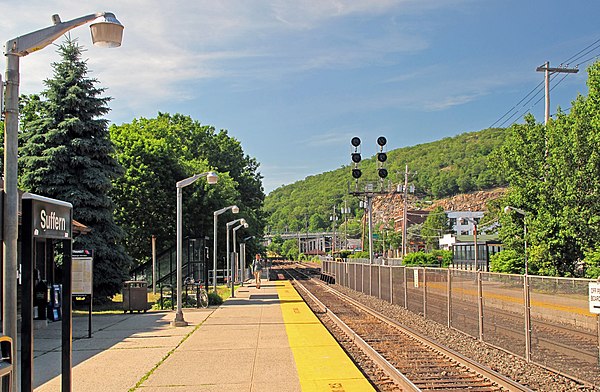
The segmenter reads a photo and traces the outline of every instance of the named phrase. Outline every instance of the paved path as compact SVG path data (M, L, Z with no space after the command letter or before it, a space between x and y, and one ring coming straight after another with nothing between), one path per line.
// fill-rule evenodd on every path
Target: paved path
M175 312L156 312L94 316L93 338L87 338L87 317L75 317L73 323L73 391L90 392L137 391L143 392L239 391L255 392L266 391L368 391L372 388L287 281L266 282L258 290L253 286L240 288L236 293L236 298L231 298L218 308L204 309L184 309L184 319L190 324L185 327L173 327L169 324L174 318ZM35 361L34 366L36 392L60 391L60 321L42 330L37 330L34 340Z

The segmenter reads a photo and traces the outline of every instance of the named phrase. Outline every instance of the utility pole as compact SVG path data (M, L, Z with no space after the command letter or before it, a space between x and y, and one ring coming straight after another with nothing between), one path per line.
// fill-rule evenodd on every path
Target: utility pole
M545 124L547 124L549 120L550 116L550 74L557 73L577 73L579 70L576 68L559 67L555 68L550 68L550 64L547 60L544 65L536 68L536 72L544 72L545 76Z
M406 163L405 170L405 177L403 193L403 216L402 239L402 260L406 256L407 238L406 240L407 232L407 205L408 183L408 166Z

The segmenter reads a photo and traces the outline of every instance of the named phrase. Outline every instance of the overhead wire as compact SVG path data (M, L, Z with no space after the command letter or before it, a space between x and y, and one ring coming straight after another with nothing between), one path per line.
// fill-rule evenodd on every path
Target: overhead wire
M512 125L527 113L543 99L543 97L536 100L534 104L528 107L527 105L539 96L538 95L544 90L541 86L544 84L544 80L530 91L518 102L510 109L494 122L490 127L491 128L495 126L499 123L498 127L502 127L508 123ZM577 61L598 49L600 49L600 39L598 39L587 46L566 60L561 64L568 64ZM598 57L600 53L576 64L576 68ZM560 84L569 74L565 74L555 85L553 85L550 91ZM558 75L554 73L551 77L551 81ZM521 109L516 109L521 105L522 103ZM526 109L522 110L523 107L527 107Z

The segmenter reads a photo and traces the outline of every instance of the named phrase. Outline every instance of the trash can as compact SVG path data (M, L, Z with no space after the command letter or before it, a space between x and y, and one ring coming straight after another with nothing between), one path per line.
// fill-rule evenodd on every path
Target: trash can
M123 307L124 313L136 311L140 312L141 311L145 312L149 309L148 298L147 300L148 295L147 282L143 281L125 281L123 288Z
M14 374L13 359L13 353L12 340L9 336L0 335L0 381L1 391L12 391L13 378Z

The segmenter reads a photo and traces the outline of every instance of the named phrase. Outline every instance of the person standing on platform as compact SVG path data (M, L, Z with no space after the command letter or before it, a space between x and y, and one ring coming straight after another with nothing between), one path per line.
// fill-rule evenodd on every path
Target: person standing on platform
M263 262L262 262L260 254L256 254L255 259L253 262L252 267L253 272L255 280L255 284L257 289L260 289L261 281L261 275L263 267Z

